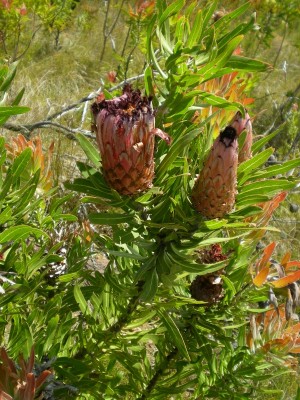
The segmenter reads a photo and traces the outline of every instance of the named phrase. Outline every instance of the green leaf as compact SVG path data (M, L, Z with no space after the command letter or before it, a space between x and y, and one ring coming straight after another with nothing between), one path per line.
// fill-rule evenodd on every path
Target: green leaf
M86 179L79 178L74 180L74 183L67 182L63 184L68 189L94 196L102 198L109 200L113 200L115 198L114 197L111 191L108 187L102 186L100 189L100 183L97 188L90 180Z
M236 37L231 40L223 47L221 52L207 64L197 72L199 74L203 76L202 81L207 79L212 75L223 67L232 54L235 49L237 48L241 41L242 41L243 37L242 35Z
M90 213L88 216L90 221L94 224L111 225L115 225L125 223L129 223L133 221L133 215L127 214L106 213Z
M150 66L147 66L144 72L144 77L145 93L147 96L154 95L155 92L152 81L152 70Z
M244 108L241 103L234 102L230 102L221 97L215 95L211 93L202 91L197 91L197 94L200 99L211 105L222 109L233 110L235 111L238 110L243 114L244 114Z
M22 106L0 106L0 118L7 117L13 115L21 114L30 111L30 108Z
M191 48L192 47L199 44L199 41L201 37L203 28L203 20L202 11L198 11L195 18L193 22L192 28L186 43L186 46Z
M256 153L263 147L272 139L279 134L282 130L286 128L287 122L284 122L283 124L279 126L280 127L270 134L269 134L255 142L252 146L252 153L254 154Z
M140 297L141 301L148 302L152 301L157 291L159 282L158 279L158 275L156 269L157 268L152 268L143 274L144 283L142 291L140 295Z
M238 168L238 174L244 173L242 174L246 175L253 170L263 165L267 161L271 154L273 154L274 150L273 148L269 148L256 155L252 158L240 164Z
M78 304L81 311L84 315L90 314L90 311L87 303L80 288L78 284L77 283L74 287L74 295L75 299Z
M251 183L243 186L240 192L237 196L238 201L248 197L250 195L262 195L264 194L270 196L274 194L279 191L282 191L292 189L296 184L295 182L291 182L284 179L275 179L271 180L268 180Z
M247 3L246 3L242 5L238 8L231 12L225 15L214 23L214 28L217 30L219 27L224 25L227 24L229 25L232 21L247 11L250 5L248 1Z
M47 354L53 345L53 341L55 334L56 334L59 322L59 315L56 315L49 320L45 336L45 340L43 350Z
M11 168L11 171L13 175L13 180L15 181L24 171L31 158L32 152L31 148L27 147L19 156L18 155L15 159L13 164Z
M18 225L20 226L16 226L10 227L4 230L4 232L0 233L0 242L1 244L9 241L15 241L23 239L23 240L27 238L28 236L33 235L38 238L39 237L44 236L48 236L46 233L39 229L26 225Z
M0 90L0 92L6 92L14 78L16 74L17 63L13 63L7 70L6 68L7 73L5 77L1 83Z
M189 146L192 141L199 136L201 132L200 128L209 122L210 119L214 117L216 113L214 113L208 118L207 118L198 125L197 129L193 129L193 130L183 135L177 140L172 144L167 154L160 163L158 168L156 172L156 177L158 184L165 176L165 174L170 165L175 161L179 154L183 153L187 146Z
M273 68L272 67L271 65L258 60L248 58L240 56L232 55L230 59L227 61L226 66L235 70L245 70L251 72L264 72L269 70Z
M147 308L145 312L141 313L138 318L132 321L123 328L124 329L129 330L137 328L143 325L150 320L154 318L156 314L156 310L150 310Z
M178 327L175 322L170 315L170 314L161 309L157 310L157 314L161 319L164 325L165 325L170 336L173 340L175 345L178 349L181 354L186 360L190 361L190 355L189 355L187 347L183 337Z
M159 26L160 26L169 18L173 15L180 11L183 8L184 4L184 0L179 0L175 1L174 3L174 1L167 7L159 18L158 21Z
M106 249L107 253L117 257L127 258L139 260L145 260L145 257L144 257L137 253L123 252L125 251L118 251L114 250Z
M210 6L209 7L205 7L204 10L203 22L203 26L206 27L210 24L211 18L216 9L217 6L219 1L217 0L212 1L214 2L210 2ZM206 31L203 31L203 35L204 33ZM201 36L202 38L202 35Z
M9 206L7 207L1 212L0 217L0 225L4 225L5 223L11 219L12 215L12 210Z
M17 106L19 104L23 97L25 90L25 88L22 88L20 92L17 95L13 101L11 105L13 106Z
M295 159L286 162L282 164L278 164L274 166L267 167L265 170L259 171L252 175L247 179L262 179L276 176L277 175L283 174L296 168L300 166L300 159Z
M88 158L92 163L94 165L98 168L99 168L101 161L100 155L100 151L95 147L92 144L83 134L77 133L76 137L80 144L84 152Z
M269 196L265 195L261 195L256 193L244 197L243 199L236 199L236 203L239 208L242 207L249 205L261 203L263 203L269 200Z

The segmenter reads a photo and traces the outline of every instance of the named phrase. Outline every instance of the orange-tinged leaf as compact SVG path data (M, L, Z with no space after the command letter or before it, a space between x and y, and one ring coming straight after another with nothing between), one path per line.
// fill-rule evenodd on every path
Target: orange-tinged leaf
M292 334L299 333L300 329L300 322L296 324L287 328L284 332L286 334Z
M300 267L300 261L291 261L287 262L284 266L286 271L287 271L293 267L298 266L296 267Z
M287 252L283 257L281 261L282 266L283 265L287 264L290 260L291 256L291 252Z
M26 377L26 384L24 394L24 399L34 399L35 391L35 377L33 373L28 373Z
M247 98L243 101L243 105L245 105L245 106L253 103L255 100L254 98Z
M269 273L269 266L265 266L267 267L262 268L253 280L254 285L258 287L262 286L265 282Z
M10 395L5 392L4 393L1 389L0 392L0 399L3 400L13 400L13 399Z
M53 373L49 370L44 370L36 379L35 384L35 388L37 389L44 383L48 376L52 374Z
M300 279L300 270L294 273L279 279L276 281L271 282L271 285L276 288L282 288L287 286L287 285Z
M34 359L35 355L34 351L34 347L32 347L31 350L29 359L27 365L26 371L27 373L31 373L33 369L34 365Z
M3 364L10 369L13 373L17 373L17 371L13 362L9 357L4 347L2 347L0 351L0 358Z
M265 248L263 252L263 256L260 261L257 267L258 272L259 271L263 268L265 267L271 256L276 246L276 242L272 242Z
M300 353L300 346L298 347L294 347L288 351L291 353L298 354Z

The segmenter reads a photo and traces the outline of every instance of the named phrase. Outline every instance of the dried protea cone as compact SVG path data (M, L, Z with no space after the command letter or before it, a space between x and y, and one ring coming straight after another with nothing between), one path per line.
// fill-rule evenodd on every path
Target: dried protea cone
M251 151L253 139L252 134L252 125L250 117L248 113L246 111L245 115L245 118L242 118L241 112L237 112L232 121L230 125L236 129L238 137L245 129L246 131L246 135L245 140L242 146L239 151L238 160L239 164L242 162L252 158L252 151Z
M238 153L237 132L235 128L228 126L220 134L215 141L207 159L192 191L192 202L196 210L204 216L208 218L221 218L233 209L235 202L237 178Z
M224 272L224 269L211 273L204 275L198 275L193 281L190 286L191 297L199 301L205 301L209 305L213 304L219 301L223 296L223 284L221 276ZM197 255L197 261L201 264L208 264L217 262L228 259L227 255L223 254L221 246L218 244L214 244L209 248L203 249L196 251Z
M212 274L208 274L201 276L197 276L191 284L190 289L191 297L199 301L203 301L209 304L209 305L217 302L222 298L223 284L221 278L216 274L210 273Z
M155 129L155 119L151 104L151 99L146 97L141 97L140 90L134 90L128 85L126 85L122 96L109 100L104 100L101 98L92 105L92 109L94 116L96 136L102 159L103 173L105 178L109 185L123 195L132 195L145 190L151 187L154 174L154 135L158 135L170 144L170 138L165 133L158 129Z

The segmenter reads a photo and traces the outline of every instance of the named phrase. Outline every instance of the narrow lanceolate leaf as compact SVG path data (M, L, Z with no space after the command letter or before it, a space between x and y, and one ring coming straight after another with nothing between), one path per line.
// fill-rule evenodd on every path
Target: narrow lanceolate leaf
M99 152L85 136L79 133L79 134L76 135L76 137L80 144L83 150L88 158L94 165L98 167L100 163L100 156Z
M132 222L134 216L126 214L105 213L90 213L88 217L92 224L108 225L115 225L128 222L126 223Z
M22 225L18 225L20 226L16 226L5 229L0 235L0 242L1 244L9 241L14 241L24 239L31 235L34 235L35 237L48 236L46 233L39 229L31 227L32 226Z
M213 106L226 109L229 110L238 110L244 113L244 108L240 103L234 102L230 102L221 97L214 95L214 94L202 91L198 91L198 98Z
M282 163L281 165L279 164L267 168L261 171L256 172L256 173L251 176L251 179L263 179L280 175L284 174L289 171L293 170L295 168L299 167L300 163L300 158L292 160Z
M165 173L168 168L182 151L198 136L199 136L201 132L200 129L196 129L181 137L178 141L174 142L170 149L170 150L160 164L156 171L157 181L158 181L163 177Z
M253 154L257 153L260 149L264 147L267 143L281 132L286 127L287 123L288 122L286 122L281 125L280 125L278 129L266 136L260 139L253 144L252 149Z
M158 279L158 275L156 269L157 268L152 268L144 274L143 279L144 279L144 283L142 291L140 295L140 297L141 301L148 302L152 301L157 291L159 282Z
M18 178L22 172L23 172L31 157L32 153L32 152L31 148L27 147L19 156L16 157L12 166L12 170L13 178L14 179Z
M290 270L295 268L293 267L300 267L300 261L291 261L287 262L284 263L282 261L281 263L283 266L285 270L285 271L289 271Z
M291 252L287 252L282 258L280 264L284 266L285 268L286 266L286 264L290 261L291 257Z
M0 118L9 116L14 115L16 115L28 112L29 110L30 112L30 108L22 106L0 106Z
M174 1L167 7L159 18L158 21L159 26L161 26L166 20L167 19L181 10L184 4L184 0L178 0L176 1L174 3Z
M263 256L259 262L258 267L257 266L258 271L265 267L270 258L273 253L274 250L276 246L276 242L272 242L265 248L263 252Z
M238 170L238 176L242 175L247 175L252 171L258 168L266 163L266 162L272 153L273 154L274 150L273 148L269 148L256 155L251 159L246 161L239 165Z
M79 286L80 285L75 285L74 290L74 295L75 299L78 304L81 311L84 315L90 312L89 311L88 305Z
M272 286L276 288L281 288L285 287L289 284L295 282L300 279L300 270L296 272L284 277L272 282L271 283Z
M265 194L269 196L274 194L279 191L292 189L296 184L295 182L291 182L287 180L283 179L269 179L271 180L260 181L252 183L245 185L241 188L241 192L237 195L238 200L242 200L250 195L260 195Z
M157 313L160 317L164 325L165 325L170 336L173 339L174 343L183 357L185 357L190 362L190 358L186 344L182 335L177 325L170 315L166 312L162 310L158 310Z
M262 268L253 280L254 285L258 287L262 286L266 281L269 273L269 266Z
M236 56L234 55L227 61L226 66L226 67L230 67L236 70L245 70L251 72L263 72L272 69L271 65L258 60L248 58L240 56Z

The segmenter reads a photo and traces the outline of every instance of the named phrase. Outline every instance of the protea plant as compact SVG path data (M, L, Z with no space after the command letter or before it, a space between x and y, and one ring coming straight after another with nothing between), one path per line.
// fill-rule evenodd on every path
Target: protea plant
M155 129L155 118L151 103L151 97L142 97L139 90L133 90L130 85L125 85L122 96L109 100L101 99L93 103L92 110L94 117L94 121L97 140L102 159L103 174L109 185L123 195L132 195L143 191L151 187L154 175L154 135L159 136L170 144L170 137L159 129Z
M238 155L237 130L234 126L227 126L219 135L216 139L200 174L197 179L192 192L192 202L196 210L204 216L208 218L221 218L233 209L235 202L237 178Z
M245 116L245 118L243 118L241 113L237 112L234 117L230 125L236 129L237 133L239 137L245 129L246 133L244 142L239 150L238 161L240 163L249 159L252 157L252 151L251 151L253 139L252 138L252 125L250 117L248 113L246 111Z

